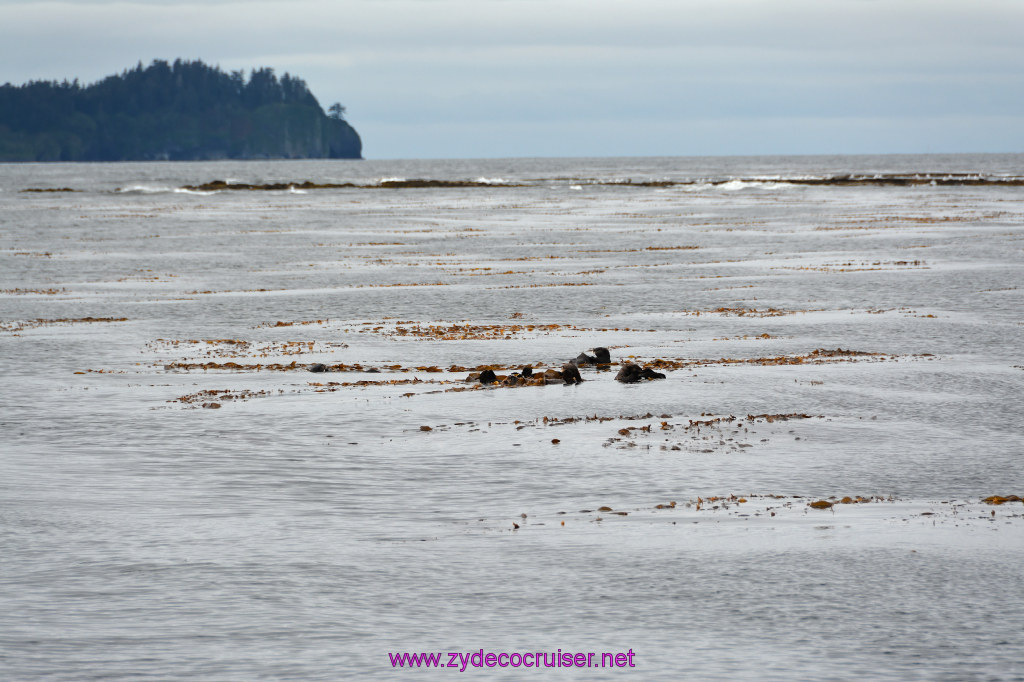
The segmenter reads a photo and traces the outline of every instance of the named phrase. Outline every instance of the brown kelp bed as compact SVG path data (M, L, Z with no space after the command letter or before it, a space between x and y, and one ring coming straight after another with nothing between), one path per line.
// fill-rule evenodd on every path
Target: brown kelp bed
M923 172L911 174L847 174L822 177L769 178L759 177L718 179L656 180L601 180L590 178L563 178L558 180L583 185L625 187L664 187L706 185L716 186L734 182L772 182L812 186L917 186L922 185L965 186L1024 186L1024 178L1012 176L1003 177L981 176L976 174ZM354 188L365 189L482 188L509 188L534 186L551 180L533 180L521 182L494 183L485 181L417 178L419 179L389 179L374 183L323 183L309 180L260 184L236 183L218 180L182 187L194 191L274 191Z
M768 182L810 186L920 186L924 185L945 186L1024 186L1024 177L982 177L975 174L926 173L911 174L855 175L851 174L812 178L803 177L789 178L737 178L705 180L602 180L587 178L566 178L561 181L590 186L635 187L718 186L733 182L761 183ZM498 183L468 180L428 179L391 179L373 183L338 183L305 181L267 183L263 184L237 183L215 180L199 184L187 185L181 188L192 191L276 191L334 189L380 189L511 188L536 186L551 180ZM59 190L31 190L36 191L74 191L67 188Z
M86 323L105 323L124 322L129 319L125 317L114 318L112 317L84 317L78 318L38 319L4 322L0 322L0 332L7 332L15 334L19 332L40 327L61 326Z
M4 289L0 290L0 294L16 296L29 295L45 295L50 296L67 294L68 290L63 287L58 288L54 287L46 288L22 288Z
M533 178L500 182L480 180L434 178L386 179L375 182L339 182L302 180L261 183L235 182L219 179L183 185L178 189L196 192L233 192L356 189L370 190L377 189L496 189L546 186L554 183L593 187L639 188L716 187L736 183L756 185L766 183L800 186L861 187L962 186L1024 187L1024 177L1015 175L983 175L979 173L947 173L932 171L923 171L918 173L840 174L821 176L749 176L672 179L604 179L588 177L565 177ZM65 186L57 187L30 187L22 189L21 193L53 194L82 192L83 190ZM124 192L125 188L117 188L114 192Z
M399 180L395 179L372 184L342 183L320 183L307 180L299 182L286 182L258 184L228 182L223 180L217 180L195 185L187 185L181 188L192 191L275 191L354 188L364 189L451 188L484 187L496 187L494 183L476 181L454 180L422 179ZM523 185L502 183L500 187L514 187Z
M158 343L166 347L190 346L207 347L202 353L207 357L231 357L235 359L218 361L199 358L164 361L153 364L167 370L223 370L239 372L252 371L310 371L311 365L298 359L287 362L248 362L232 353L232 348L253 349L257 356L269 358L278 355L304 355L317 348L317 342L289 341L272 344L259 344L238 340L194 340L170 341L161 339ZM813 365L867 361L894 361L903 356L871 351L860 351L838 348L834 349L818 349L802 354L740 358L676 358L628 359L644 367L661 370L674 370L713 366L746 365L771 366L796 365ZM361 363L317 363L315 372L386 372L469 373L515 371L528 367L538 373L543 373L546 367L560 367L562 363L553 361L520 364L496 362L467 366L456 364L444 367L436 365L407 365L400 363L365 364ZM599 371L623 364L619 359L596 366ZM917 358L933 358L932 354L919 354L908 357ZM327 344L328 346L347 347L343 344ZM502 376L497 376L498 385L509 385L501 384Z
M569 527L584 527L588 524L641 522L645 524L664 522L671 526L681 523L696 524L706 521L714 523L717 531L727 530L719 524L728 521L746 525L768 524L767 529L778 531L784 527L776 524L795 524L794 529L804 524L817 532L835 530L835 525L818 525L840 519L844 524L855 523L859 529L880 529L897 522L903 527L911 523L935 527L941 525L969 528L981 526L996 529L993 524L1020 524L1024 518L1024 509L1015 506L1005 510L986 509L985 505L1006 504L995 500L1022 501L1015 494L1005 497L994 495L979 500L954 498L935 501L912 500L890 495L839 494L821 497L763 492L736 493L732 492L680 497L639 506L634 504L623 506L607 500L576 511L560 511L524 512L509 519L477 519L478 523L486 524L483 529L515 532L540 531L550 528L561 531ZM845 525L848 530L856 526Z

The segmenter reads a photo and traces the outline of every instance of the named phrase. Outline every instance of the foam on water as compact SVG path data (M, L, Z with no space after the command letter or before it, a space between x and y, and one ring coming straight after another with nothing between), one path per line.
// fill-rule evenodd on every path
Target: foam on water
M162 194L176 192L178 188L155 186L138 184L118 188L115 192L122 194Z

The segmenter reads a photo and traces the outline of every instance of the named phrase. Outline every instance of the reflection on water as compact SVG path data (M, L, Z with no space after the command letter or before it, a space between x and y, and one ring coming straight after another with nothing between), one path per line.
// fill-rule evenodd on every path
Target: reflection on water
M815 185L807 180L849 174L1021 177L1022 156L978 156L19 165L0 167L0 361L7 390L0 394L0 578L0 653L13 679L196 677L206 679L391 677L388 651L637 651L636 666L650 680L729 675L749 678L1012 679L1023 677L1019 564L1024 510L1017 502L990 508L979 498L1022 493L1022 201L1018 187L994 185ZM658 363L668 378L629 386L613 381L616 369L582 368L583 384L485 388L464 378L483 366L553 368L594 347L608 347L614 362ZM378 185L387 180L432 179L448 185L177 192L218 178L232 182ZM811 511L807 501L860 495L886 501ZM749 494L726 511L695 500ZM587 678L612 680L620 671L591 670ZM77 192L21 192L49 186ZM509 679L538 673L508 668ZM318 361L335 371L307 372Z

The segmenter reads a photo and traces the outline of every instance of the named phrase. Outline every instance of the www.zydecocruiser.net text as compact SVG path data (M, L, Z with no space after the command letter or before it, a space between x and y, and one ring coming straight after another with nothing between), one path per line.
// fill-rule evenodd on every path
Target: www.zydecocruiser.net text
M560 649L555 652L486 652L482 649L475 652L419 652L415 653L399 652L389 652L388 657L393 668L453 668L463 672L472 667L502 667L547 668L560 667L595 668L636 667L634 661L635 652L631 648L626 652L576 652L564 652Z

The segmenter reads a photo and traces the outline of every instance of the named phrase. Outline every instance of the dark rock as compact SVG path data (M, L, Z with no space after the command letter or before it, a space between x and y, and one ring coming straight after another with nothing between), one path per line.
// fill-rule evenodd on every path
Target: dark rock
M322 363L316 363L308 366L308 371L313 372L324 372L328 371L327 367Z
M593 348L594 352L594 356L597 364L607 364L611 362L610 351L606 348L603 347Z
M625 383L637 383L643 376L643 370L635 364L631 363L627 363L621 367L615 378L617 381Z
M582 378L576 365L567 362L562 368L562 377L566 385L578 384L582 382Z
M479 380L480 382L485 385L493 383L497 380L495 374L492 370L488 369L484 370L480 373Z

